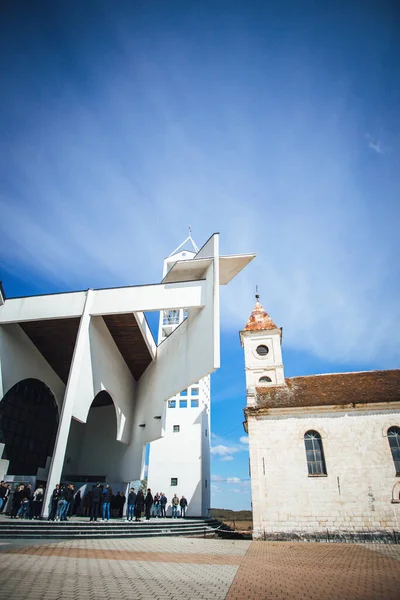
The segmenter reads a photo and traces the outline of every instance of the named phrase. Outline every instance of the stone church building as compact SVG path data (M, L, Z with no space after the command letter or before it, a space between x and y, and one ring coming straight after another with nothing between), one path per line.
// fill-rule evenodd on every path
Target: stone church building
M254 538L263 539L279 536L289 538L300 535L361 535L369 532L386 534L400 530L400 370L374 371L316 375L285 378L281 349L282 333L264 309L256 296L257 301L244 330L239 333L244 350L247 397L244 426L249 436L249 442Z

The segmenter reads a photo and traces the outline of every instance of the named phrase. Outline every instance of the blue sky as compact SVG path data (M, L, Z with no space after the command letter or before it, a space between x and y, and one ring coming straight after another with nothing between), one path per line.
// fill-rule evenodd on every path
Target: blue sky
M0 23L1 88L0 121L0 275L8 296L159 281L164 257L186 237L189 223L198 246L219 230L223 253L257 251L258 257L229 287L222 289L222 368L213 377L212 427L214 447L220 447L213 456L213 507L249 508L248 456L242 426L245 392L242 354L238 334L253 307L255 283L259 286L262 302L283 331L285 375L399 367L399 259L400 69L399 6L387 1L205 2L95 1L76 2L3 2Z

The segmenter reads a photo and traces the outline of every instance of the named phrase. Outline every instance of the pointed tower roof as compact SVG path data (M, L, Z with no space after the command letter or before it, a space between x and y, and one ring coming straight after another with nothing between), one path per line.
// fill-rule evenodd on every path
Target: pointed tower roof
M186 250L197 254L199 252L199 248L198 247L194 241L191 234L192 233L190 225L189 227L189 236L169 255L169 257L174 255L179 252L177 251L182 251ZM190 251L186 244L191 244L192 248L191 247Z
M256 294L256 301L255 306L244 328L244 331L269 330L278 329L278 328L269 315L265 310L261 304L259 300L259 294Z

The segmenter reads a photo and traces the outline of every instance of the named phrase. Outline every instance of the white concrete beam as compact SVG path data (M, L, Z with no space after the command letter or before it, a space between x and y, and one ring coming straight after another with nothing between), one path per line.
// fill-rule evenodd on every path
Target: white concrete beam
M0 307L0 324L24 322L45 319L51 319L75 317L81 316L86 298L87 291L61 294L55 294L17 298L6 299L4 305Z
M160 284L100 290L94 290L94 299L90 314L101 316L111 314L120 314L136 312L154 311L194 307L200 308L204 306L205 285L205 281L194 281L170 284Z

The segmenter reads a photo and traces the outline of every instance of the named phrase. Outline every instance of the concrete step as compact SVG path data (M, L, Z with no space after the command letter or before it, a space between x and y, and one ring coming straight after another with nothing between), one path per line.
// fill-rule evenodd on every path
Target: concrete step
M20 538L63 539L77 538L82 539L97 539L101 537L137 537L160 536L213 535L220 522L214 519L194 520L166 520L162 522L153 521L138 522L111 522L106 523L98 522L90 523L86 521L49 522L41 521L18 521L1 519L0 524L0 539Z

